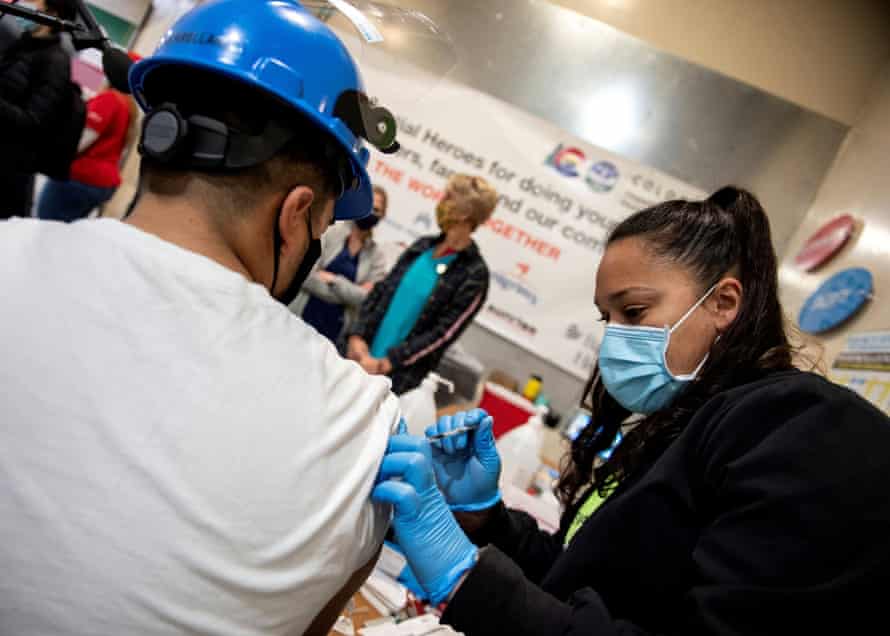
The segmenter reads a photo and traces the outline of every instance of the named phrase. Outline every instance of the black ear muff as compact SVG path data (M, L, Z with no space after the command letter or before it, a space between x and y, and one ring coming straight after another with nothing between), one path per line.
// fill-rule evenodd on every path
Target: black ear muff
M199 115L192 115L186 120L173 104L163 104L145 117L139 149L142 154L164 164L174 164L197 169L215 169L226 168L226 158L229 148L230 132L225 124L217 120Z
M140 153L162 163L170 163L183 153L184 141L188 134L189 127L187 122L180 114L176 107L170 104L163 104L146 116L143 126L139 149Z

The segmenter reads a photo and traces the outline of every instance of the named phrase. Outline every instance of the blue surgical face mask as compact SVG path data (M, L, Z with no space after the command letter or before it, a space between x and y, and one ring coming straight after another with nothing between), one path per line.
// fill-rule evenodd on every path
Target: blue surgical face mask
M707 355L692 373L677 376L669 370L666 358L671 336L708 297L717 286L713 285L672 327L659 328L608 324L600 348L598 362L601 378L608 392L625 408L634 413L651 414L668 406L697 375L707 360Z

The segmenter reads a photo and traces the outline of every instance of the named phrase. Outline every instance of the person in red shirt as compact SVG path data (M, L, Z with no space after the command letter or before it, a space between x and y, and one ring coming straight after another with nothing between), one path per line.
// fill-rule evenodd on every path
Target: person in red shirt
M85 129L81 138L78 157L71 166L70 180L66 181L48 180L38 202L37 214L40 218L69 222L86 217L92 209L108 201L114 194L121 182L120 165L123 152L132 140L137 115L135 104L131 97L108 87L87 102L87 117Z

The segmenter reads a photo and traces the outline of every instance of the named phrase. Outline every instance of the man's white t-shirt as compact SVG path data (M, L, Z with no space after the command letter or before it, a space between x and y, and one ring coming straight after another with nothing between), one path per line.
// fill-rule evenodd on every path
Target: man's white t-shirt
M367 376L356 364L341 359L331 345L259 286L213 261L115 220L82 221L71 225L21 219L0 224L0 614L0 634L300 634L353 573L373 557L385 534L389 513L368 500L388 438L400 415L385 378Z

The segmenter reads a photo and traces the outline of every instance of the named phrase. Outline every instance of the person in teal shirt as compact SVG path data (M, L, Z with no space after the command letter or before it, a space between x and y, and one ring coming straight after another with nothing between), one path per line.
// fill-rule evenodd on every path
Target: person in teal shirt
M375 286L364 303L357 319L346 332L347 355L373 374L385 374L391 378L393 392L401 394L415 388L438 363L448 346L457 339L486 301L490 273L472 237L473 232L488 220L496 207L498 196L493 187L482 177L459 174L451 178L436 209L436 218L441 231L439 235L420 238L406 250L388 276Z
M370 352L373 357L379 359L385 358L390 348L405 340L419 317L438 281L439 277L456 258L456 254L435 257L433 247L422 253L409 268L401 282L374 339Z

